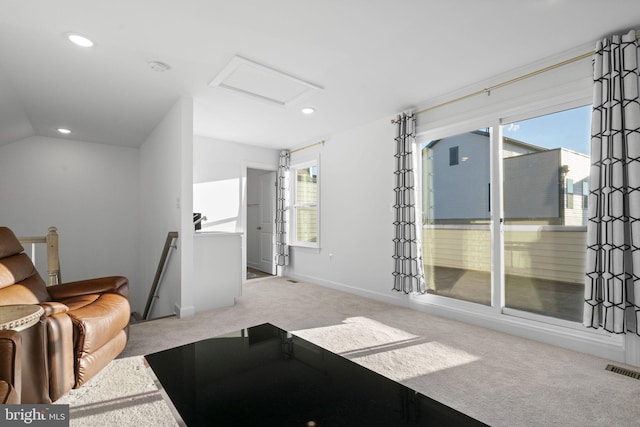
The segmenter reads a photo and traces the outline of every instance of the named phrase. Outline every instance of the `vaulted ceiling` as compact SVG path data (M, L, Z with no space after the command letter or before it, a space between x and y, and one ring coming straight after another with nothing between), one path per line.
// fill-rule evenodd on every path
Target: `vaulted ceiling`
M138 147L180 97L194 98L194 133L213 138L275 148L289 148L324 138L335 132L393 115L399 111L491 77L558 54L609 35L640 27L640 10L637 0L483 0L328 0L313 2L306 0L3 0L0 4L0 146L33 135L70 138L82 141ZM65 38L70 31L82 34L96 42L93 48L76 47ZM150 66L151 61L167 63L171 69L160 73ZM310 105L316 113L304 116L299 109ZM63 137L55 129L66 126L73 132ZM254 93L251 97L237 88Z

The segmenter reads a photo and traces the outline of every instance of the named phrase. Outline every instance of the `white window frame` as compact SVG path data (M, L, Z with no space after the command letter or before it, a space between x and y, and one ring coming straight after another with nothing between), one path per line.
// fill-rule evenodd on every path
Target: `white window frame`
M320 224L321 220L320 211L320 183L321 179L320 164L319 157L314 159L290 165L289 171L290 175L291 189L290 200L291 202L289 207L290 211L290 245L295 247L320 248ZM317 198L316 203L304 203L298 204L296 199L297 189L297 170L302 169L306 169L315 166L317 173ZM316 207L317 213L316 233L317 237L316 242L299 241L297 233L297 217L296 213L298 208L307 208L310 207Z

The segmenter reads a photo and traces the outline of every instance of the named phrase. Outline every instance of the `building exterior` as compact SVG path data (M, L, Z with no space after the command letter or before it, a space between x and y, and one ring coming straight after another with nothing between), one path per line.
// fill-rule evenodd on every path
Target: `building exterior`
M504 203L504 218L506 223L550 225L586 225L589 165L589 156L563 148L548 149L509 138L504 138L503 147ZM490 143L488 131L479 130L430 142L422 148L423 188L423 224L448 224L485 223L489 220L492 207L490 195Z

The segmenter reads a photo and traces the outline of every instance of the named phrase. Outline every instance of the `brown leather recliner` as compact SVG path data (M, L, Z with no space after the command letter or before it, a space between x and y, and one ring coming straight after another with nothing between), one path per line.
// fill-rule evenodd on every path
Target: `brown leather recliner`
M28 384L23 384L22 396L29 394L44 402L25 402L21 403L50 403L46 400L55 401L72 388L78 388L103 368L123 350L127 342L130 311L128 299L129 283L127 277L115 276L65 283L47 287L13 232L8 227L0 227L0 305L21 304L39 304L45 311L46 342L44 346L47 380L42 383L48 390L25 390ZM34 357L34 369L40 369L37 354L23 357L23 372Z
M20 397L21 393L21 337L18 332L10 330L0 330L0 404L17 404L21 403Z

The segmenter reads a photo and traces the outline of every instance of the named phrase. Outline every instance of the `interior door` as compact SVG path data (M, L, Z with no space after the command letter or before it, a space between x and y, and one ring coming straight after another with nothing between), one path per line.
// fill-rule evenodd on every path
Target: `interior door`
M255 203L247 204L247 243L246 248L247 266L256 269L260 269L260 243L259 228L261 228L259 216L260 210L260 205L256 199ZM256 195L258 190L256 189Z
M276 179L276 172L270 172L260 176L259 181L260 185L259 222L258 220L260 270L275 276L276 270L274 254L275 250L274 225L275 221Z

